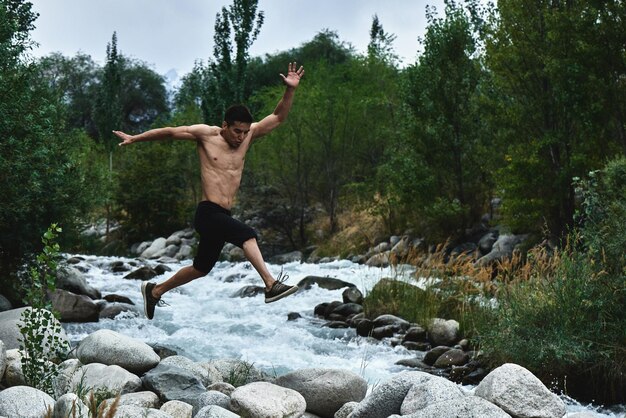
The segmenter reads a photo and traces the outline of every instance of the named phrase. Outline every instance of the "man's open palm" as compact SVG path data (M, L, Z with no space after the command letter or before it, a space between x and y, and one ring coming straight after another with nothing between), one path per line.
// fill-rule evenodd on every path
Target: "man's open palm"
M289 63L287 76L280 74L285 84L289 87L295 88L299 85L300 80L304 74L304 70L303 66L296 70L296 62L292 62L294 63Z

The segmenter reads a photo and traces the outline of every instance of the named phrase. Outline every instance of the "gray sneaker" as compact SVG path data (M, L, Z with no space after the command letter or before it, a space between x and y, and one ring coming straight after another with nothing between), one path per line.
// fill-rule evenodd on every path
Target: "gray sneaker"
M265 291L265 303L271 303L290 295L298 291L300 289L296 286L290 286L283 283L288 279L288 275L283 275L282 270L275 282L270 289Z
M144 313L148 319L152 319L154 315L155 307L160 303L160 298L156 298L152 295L152 291L156 284L149 282L143 282L141 286L141 291L143 296L144 306Z

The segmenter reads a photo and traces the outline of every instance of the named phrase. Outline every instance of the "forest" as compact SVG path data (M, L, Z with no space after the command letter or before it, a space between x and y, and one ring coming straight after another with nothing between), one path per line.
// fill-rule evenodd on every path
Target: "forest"
M243 211L260 200L270 200L277 212L274 226L288 236L285 246L295 249L326 245L345 225L341 218L365 213L375 217L388 235L410 232L429 243L462 242L490 209L493 198L502 200L500 224L509 232L529 234L531 244L549 241L569 255L571 272L612 281L589 290L578 307L589 314L581 319L609 324L610 330L589 340L607 342L605 363L591 375L623 370L610 382L624 388L624 318L619 312L626 304L624 252L626 237L626 5L624 1L531 0L499 0L497 6L474 0L446 2L445 11L426 7L427 30L414 49L420 52L415 62L402 67L394 51L394 34L385 31L383 22L373 15L367 53L359 53L333 30L325 29L297 48L263 56L249 56L250 47L263 29L264 15L254 0L236 0L216 15L212 56L200 58L175 91L167 91L164 79L147 63L125 55L114 31L101 56L52 54L37 60L29 54L35 46L30 36L38 17L27 0L0 0L0 279L11 287L17 300L22 267L42 248L41 236L52 222L62 226L61 245L64 251L124 255L131 244L188 227L201 194L195 146L185 141L143 144L136 147L119 147L112 129L135 133L156 127L198 124L220 125L225 107L233 103L246 103L258 119L272 112L284 89L278 76L292 60L305 66L306 71L287 123L250 149L236 211ZM86 239L80 232L95 221L105 221L112 233L105 243ZM363 249L374 239L364 234ZM593 269L585 275L575 266Z

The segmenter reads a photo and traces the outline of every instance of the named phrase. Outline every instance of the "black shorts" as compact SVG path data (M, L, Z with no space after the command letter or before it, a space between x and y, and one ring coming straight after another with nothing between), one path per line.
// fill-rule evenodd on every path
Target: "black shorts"
M193 264L194 268L206 274L209 272L218 260L222 249L226 242L231 243L243 249L243 243L252 238L257 238L255 231L250 227L239 221L233 218L230 211L210 201L203 201L198 204L195 215L194 224L195 230L199 233L200 237L197 253L194 259Z

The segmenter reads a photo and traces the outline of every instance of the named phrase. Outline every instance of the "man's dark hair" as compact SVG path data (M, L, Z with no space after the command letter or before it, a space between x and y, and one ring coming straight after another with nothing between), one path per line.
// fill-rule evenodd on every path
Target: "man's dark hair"
M229 126L234 124L235 122L252 123L253 121L253 117L249 109L244 105L240 104L236 104L229 107L225 112L224 120Z

